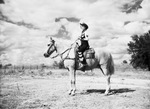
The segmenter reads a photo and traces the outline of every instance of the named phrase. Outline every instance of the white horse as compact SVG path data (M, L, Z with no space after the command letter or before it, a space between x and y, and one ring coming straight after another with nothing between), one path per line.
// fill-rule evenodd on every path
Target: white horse
M56 55L50 58L54 58L60 56L64 61L64 65L69 71L71 86L69 91L69 95L75 95L76 87L76 70L81 70L78 68L79 66L76 60L75 50L76 48L76 43L72 44L71 47L63 51L61 48L62 48L62 45L59 43L58 45L57 42L50 44L49 49L48 47L47 53L44 53L44 56L47 57L48 57L55 52ZM85 68L85 70L91 70L95 68L100 68L100 69L105 76L106 77L107 85L105 92L105 95L108 95L110 90L110 79L112 74L114 74L114 64L112 56L109 52L99 49L95 49L95 57L92 59L86 59L87 65Z

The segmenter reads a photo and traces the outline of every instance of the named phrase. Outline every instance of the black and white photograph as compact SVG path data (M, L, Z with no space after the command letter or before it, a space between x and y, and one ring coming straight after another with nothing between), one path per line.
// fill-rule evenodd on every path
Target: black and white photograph
M150 0L0 0L0 109L150 109Z

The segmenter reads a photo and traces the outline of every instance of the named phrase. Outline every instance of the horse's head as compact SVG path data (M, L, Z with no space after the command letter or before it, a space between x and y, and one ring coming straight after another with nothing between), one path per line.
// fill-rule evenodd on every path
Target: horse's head
M49 47L46 53L44 53L45 58L46 57L50 57L49 56L56 51L57 53L57 47L56 49L55 41L51 41L51 43L47 45L49 46Z

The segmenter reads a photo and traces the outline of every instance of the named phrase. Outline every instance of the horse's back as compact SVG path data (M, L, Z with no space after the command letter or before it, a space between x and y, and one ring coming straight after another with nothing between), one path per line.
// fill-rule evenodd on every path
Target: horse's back
M106 73L113 74L114 72L114 64L113 59L110 52L105 49L98 49L94 48L94 52L93 49L88 50L86 54L87 57L85 57L87 64L87 66L85 70L89 70L99 67L99 65L104 66L106 67L104 68L106 68L108 72ZM77 61L75 61L75 59L74 55L73 55L69 55L70 58L69 59L65 59L64 64L66 68L72 67L73 68L80 63ZM73 49L71 52L70 50L70 54L73 53L71 54L75 54L74 53ZM93 56L94 53L94 58ZM71 57L72 56L74 57Z
M100 62L100 64L102 64L106 63L109 58L111 58L111 53L110 52L106 50L101 48L102 49L95 49L95 58L99 60Z

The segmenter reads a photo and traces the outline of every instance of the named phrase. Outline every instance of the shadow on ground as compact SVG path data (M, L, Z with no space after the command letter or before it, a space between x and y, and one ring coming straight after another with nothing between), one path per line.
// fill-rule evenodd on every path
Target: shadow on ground
M135 90L128 88L122 88L118 89L114 89L110 90L109 96L110 95L117 94L130 92L134 92ZM105 89L89 89L81 93L82 94L84 95L84 94L97 93L104 94L105 93Z

